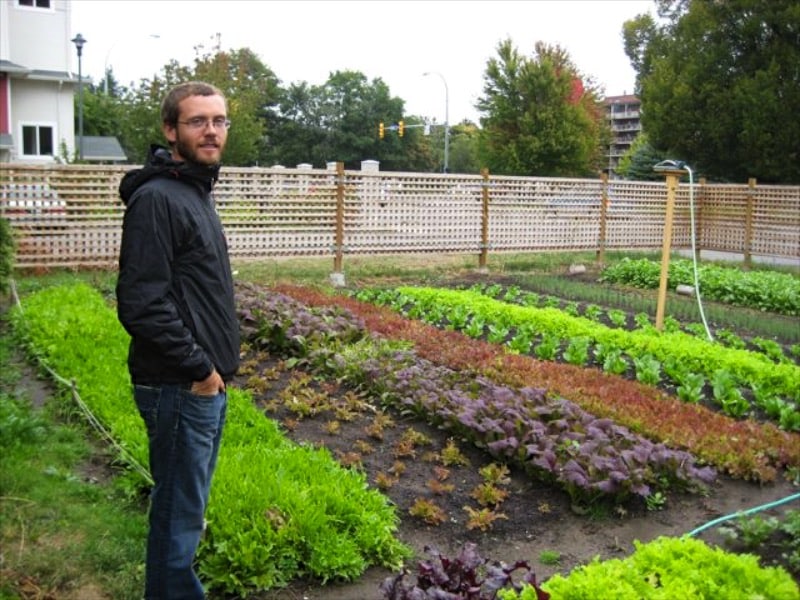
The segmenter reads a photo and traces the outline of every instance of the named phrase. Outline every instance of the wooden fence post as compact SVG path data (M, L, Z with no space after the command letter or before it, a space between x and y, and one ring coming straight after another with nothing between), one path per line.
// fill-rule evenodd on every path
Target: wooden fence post
M414 227L431 225L454 252L470 254L478 247L481 265L488 265L488 249L507 248L535 252L543 242L543 251L570 249L601 248L606 254L615 248L661 246L663 198L651 198L652 191L633 182L618 181L609 176L605 218L605 237L599 236L598 214L578 213L581 237L573 236L568 226L535 203L548 203L556 194L548 178L527 178L506 183L506 176L438 176L430 180L430 193L439 197L457 189L454 183L469 191L471 206L453 220L452 207L443 202L420 215L416 202L401 202L420 193L409 181L420 179L416 173L351 177L345 168L334 163L324 170L290 170L226 167L214 191L233 259L310 255L334 258L332 268L344 272L343 253L366 255L414 251L439 252L437 240L420 240ZM123 209L114 190L130 166L86 165L40 166L0 163L0 218L7 219L18 242L14 269L108 267L116 264ZM759 252L796 260L798 244L798 186L751 185L749 202L741 195L749 193L744 181L735 187L699 180L697 252L709 249L747 253L755 268ZM574 185L588 195L600 192L596 175ZM521 230L517 223L535 227L540 222L553 227L554 235ZM496 215L502 184L502 224ZM451 226L465 231L451 236ZM379 207L391 198L388 211ZM617 220L620 209L627 218ZM309 202L297 202L307 194ZM471 237L478 233L478 245Z
M662 248L662 257L659 290L657 302L656 321L655 328L660 331L663 331L665 315L666 296L668 280L668 272L670 260L671 244L673 221L675 199L680 177L688 172L687 171L675 168L664 171L666 176L667 198Z
M487 265L488 249L488 238L489 212L488 208L489 202L489 172L487 168L482 168L481 173L483 178L482 191L482 209L481 232L481 251L479 257L479 269L485 269Z
M744 267L748 270L751 266L751 262L752 258L751 254L752 248L753 226L754 200L754 195L756 183L756 178L749 178L748 183L748 190L746 202L745 221L744 257Z
M606 231L606 225L607 209L609 201L608 196L608 173L601 171L601 192L600 215L599 232L598 249L596 255L596 261L598 265L603 265L605 261Z
M332 280L335 284L339 283L344 285L343 270L343 248L344 226L344 162L336 162L336 202L335 233L334 248L335 252L334 261L334 272L332 275Z

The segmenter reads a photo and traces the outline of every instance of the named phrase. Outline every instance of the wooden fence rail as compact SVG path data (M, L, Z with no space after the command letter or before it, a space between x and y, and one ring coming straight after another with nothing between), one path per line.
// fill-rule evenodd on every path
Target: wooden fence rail
M336 170L261 168L223 168L215 193L218 211L225 227L233 260L248 260L279 256L332 255L335 270L341 270L343 256L407 253L469 253L478 255L483 266L488 252L568 250L647 249L660 248L665 224L666 185L662 182L500 176L346 171L338 164ZM17 268L115 266L119 247L123 209L116 188L129 167L72 165L39 167L4 164L0 166L0 215L8 219L17 237ZM691 207L695 216L696 248L764 256L800 258L800 186L765 186L752 180L745 184L710 184L703 180L693 185L682 183L677 191L671 247L684 250L691 247Z

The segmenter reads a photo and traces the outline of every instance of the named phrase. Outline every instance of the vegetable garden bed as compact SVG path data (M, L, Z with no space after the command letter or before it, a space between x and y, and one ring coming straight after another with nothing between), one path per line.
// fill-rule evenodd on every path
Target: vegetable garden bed
M239 306L246 343L237 386L293 440L330 453L345 469L341 481L363 481L388 496L399 517L396 535L419 555L429 543L452 554L466 542L476 542L482 556L511 562L521 558L530 561L540 582L555 573L565 574L596 556L622 559L634 551L633 540L647 542L663 535L678 536L716 517L788 496L800 469L800 439L796 425L798 369L791 343L779 339L780 357L773 346L746 338L747 347L701 345L700 355L685 349L701 342L678 330L656 334L633 313L625 313L624 326L611 329L615 307L598 305L593 319L585 301L574 311L539 296L540 305L522 301L530 291L510 280L497 287L489 281L471 289L379 289L353 297L306 288L239 286ZM296 598L300 593L328 599L379 598L377 585L403 550L357 538L361 526L336 528L341 537L314 541L296 555L297 576L284 591L255 592L240 572L243 559L219 533L236 534L237 510L229 510L224 492L218 489L210 526L211 537L200 558L206 575L240 592L249 589L252 598ZM261 429L256 415L237 398L234 414L244 429L232 433L218 486L229 493L257 463L243 436L247 428ZM686 352L674 367L689 364L703 373L703 397L696 402L678 398L679 381L665 382L671 350ZM277 532L297 514L271 491L268 505L257 510ZM259 571L259 562L275 561L251 536L250 576L283 585L280 572ZM783 530L772 530L782 546L764 559L797 572L797 546L791 547ZM353 533L364 558L320 550L346 547ZM738 403L734 388L748 405L738 414L724 405L725 390ZM539 356L536 349L558 333L552 356ZM61 303L44 318L50 328L60 321ZM323 510L342 518L336 499L330 496ZM723 545L722 535L713 529L698 537ZM733 382L713 381L720 369L732 370ZM380 513L383 505L370 493L361 498ZM649 361L630 353L644 349L650 357L650 379L643 377ZM260 461L269 487L274 463ZM484 323L471 334L466 330L479 312ZM260 491L251 485L246 498L258 504ZM615 348L626 369L612 369ZM534 322L540 329L527 331L529 346L519 333ZM318 471L323 478L335 472L325 465ZM348 585L330 585L341 578L356 580ZM797 503L769 513L780 516ZM386 519L384 532L392 532L391 519ZM362 571L371 564L385 568ZM379 300L396 310L371 303Z

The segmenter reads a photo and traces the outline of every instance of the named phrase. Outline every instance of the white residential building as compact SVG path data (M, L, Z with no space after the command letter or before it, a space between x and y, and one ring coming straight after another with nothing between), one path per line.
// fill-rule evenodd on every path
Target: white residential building
M72 42L70 0L0 0L0 162L44 164L75 156L76 144L74 101L78 83L76 48Z

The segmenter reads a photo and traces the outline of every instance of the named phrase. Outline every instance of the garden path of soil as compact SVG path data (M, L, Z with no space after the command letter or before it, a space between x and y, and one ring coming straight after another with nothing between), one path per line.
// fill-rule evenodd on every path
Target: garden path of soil
M423 459L423 452L440 452L451 437L449 433L416 420L392 414L395 425L384 429L382 442L365 434L365 428L374 423L375 415L372 411L359 412L355 419L341 423L336 434L330 434L328 423L335 418L330 410L301 420L280 406L264 413L281 421L292 439L328 447L340 460L353 460L352 452L362 441L371 444L373 452L360 454L361 465L373 486L377 472L388 473L399 459L406 466L397 483L385 492L397 506L400 519L397 536L418 555L408 563L407 583L416 583L416 560L430 557L424 550L429 545L451 557L467 542L474 542L481 557L510 564L522 559L528 562L540 582L555 573L565 573L599 555L603 559L624 557L633 552L633 540L647 542L661 535L679 536L716 518L787 497L798 490L785 479L764 486L721 477L708 497L685 495L670 496L663 510L647 511L643 505L627 507L625 512L610 512L603 515L578 515L571 509L568 495L551 486L535 482L520 473L512 473L507 488L509 495L498 510L507 517L496 521L488 532L467 529L465 507L480 508L469 493L483 480L477 471L490 462L481 450L464 444L458 444L470 465L449 467L450 475L444 483L454 483L454 491L434 496L426 484L434 477L434 464ZM356 582L320 584L314 581L296 581L287 588L254 594L249 600L383 600L379 583L395 573L373 566ZM271 371L279 373L268 391L254 395L261 405L268 405L298 372L285 369L277 358L268 357L256 367L256 372ZM52 392L20 356L13 358L24 374L18 385L38 406L44 403ZM418 497L433 499L449 518L437 526L427 525L407 513ZM395 454L396 443L410 427L431 439L430 446L418 449L417 457L400 459ZM112 471L104 461L109 458L99 447L97 455L83 467L82 476L88 480L103 481ZM334 384L311 383L334 403L348 393ZM538 558L543 551L557 552L561 557L557 565L543 565ZM698 536L709 543L723 543L715 527ZM236 385L247 388L247 376L239 376ZM101 591L84 597L104 598ZM763 514L779 514L771 510Z
M420 421L393 414L394 426L384 428L382 442L364 432L375 420L375 413L367 410L349 422L339 421L334 435L329 422L336 420L332 410L322 411L312 417L299 418L275 401L294 374L282 368L279 359L266 357L254 372L281 373L268 390L253 395L268 416L282 422L290 438L296 441L325 446L343 462L359 461L371 484L375 485L377 472L389 473L399 459L404 463L404 470L394 485L385 492L396 505L401 519L397 537L414 549L418 557L408 563L407 583L416 583L417 560L431 557L423 551L427 545L435 548L451 558L468 542L473 542L484 559L512 564L519 560L527 561L540 582L557 572L565 573L599 555L604 559L625 557L633 553L633 540L647 542L661 535L678 536L719 517L781 499L798 491L788 481L782 480L763 486L721 476L708 497L696 495L671 495L662 510L648 511L641 503L618 511L610 510L601 515L579 514L572 510L568 495L552 486L536 482L523 474L512 472L507 489L510 493L498 509L508 518L495 521L487 532L466 529L467 513L463 507L481 508L469 493L483 481L478 470L491 462L483 451L463 443L457 445L469 460L469 466L448 467L450 475L443 483L455 484L451 492L435 496L427 484L435 477L434 468L442 464L427 461L426 452L441 452L451 437L449 433ZM394 573L373 567L354 583L329 583L323 587L314 582L296 582L288 588L255 595L252 600L382 600L379 584ZM447 514L447 520L436 526L427 525L407 512L419 496L432 500ZM396 452L398 442L410 427L428 437L432 444L417 448L416 457L398 459ZM334 384L310 382L311 386L335 403L348 392ZM561 557L557 565L544 565L538 559L543 550L557 552ZM709 543L723 544L715 527L701 533L698 537ZM367 453L354 452L365 443L373 448ZM247 388L247 376L240 376L236 383Z

